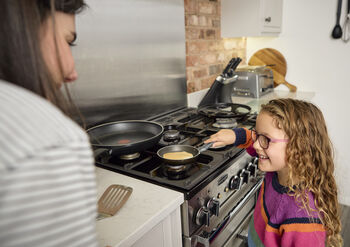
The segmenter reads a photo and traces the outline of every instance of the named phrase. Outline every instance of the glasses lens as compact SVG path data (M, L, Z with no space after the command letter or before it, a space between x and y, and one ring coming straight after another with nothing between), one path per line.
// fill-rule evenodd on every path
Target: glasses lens
M259 144L260 144L262 148L267 149L269 145L269 139L265 136L263 135L259 135Z

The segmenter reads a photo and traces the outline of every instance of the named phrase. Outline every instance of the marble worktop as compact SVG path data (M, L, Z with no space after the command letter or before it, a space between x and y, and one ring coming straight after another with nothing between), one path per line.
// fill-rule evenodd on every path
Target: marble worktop
M183 194L157 185L107 170L96 167L97 188L98 198L100 197L110 184L118 184L131 187L133 191L127 202L123 206L114 216L97 221L97 230L99 246L111 246L116 247L127 246L131 246L144 235L176 209L184 202Z

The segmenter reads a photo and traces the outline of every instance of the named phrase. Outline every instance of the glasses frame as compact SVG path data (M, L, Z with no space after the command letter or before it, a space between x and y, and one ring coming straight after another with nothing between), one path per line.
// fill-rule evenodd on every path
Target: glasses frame
M259 142L260 147L264 149L268 149L269 147L270 142L275 143L285 143L289 142L289 139L280 139L270 138L265 135L261 134L260 134L254 129L252 129L251 132L251 137L254 143L257 141ZM261 136L262 136L267 139L267 147L263 147L259 138ZM257 138L253 138L254 134L256 137Z

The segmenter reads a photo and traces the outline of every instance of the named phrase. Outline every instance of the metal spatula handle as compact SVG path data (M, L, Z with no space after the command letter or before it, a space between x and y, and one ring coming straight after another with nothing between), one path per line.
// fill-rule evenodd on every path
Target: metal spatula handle
M344 22L343 29L343 34L342 39L344 42L348 42L350 38L350 0L348 0L347 5L347 15Z
M347 16L343 26L343 34L342 39L344 42L348 42L350 38L350 14L347 15L349 16Z

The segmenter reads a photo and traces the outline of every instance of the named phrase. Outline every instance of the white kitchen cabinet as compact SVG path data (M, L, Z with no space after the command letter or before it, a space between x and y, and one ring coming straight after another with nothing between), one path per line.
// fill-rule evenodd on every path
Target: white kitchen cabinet
M276 36L281 32L282 24L282 16L283 0L222 0L221 5L221 34L223 38L240 37L269 36Z
M134 247L181 247L182 243L181 222L180 207L179 207L174 211L162 221L155 226L149 231L142 236L136 243L131 246Z

